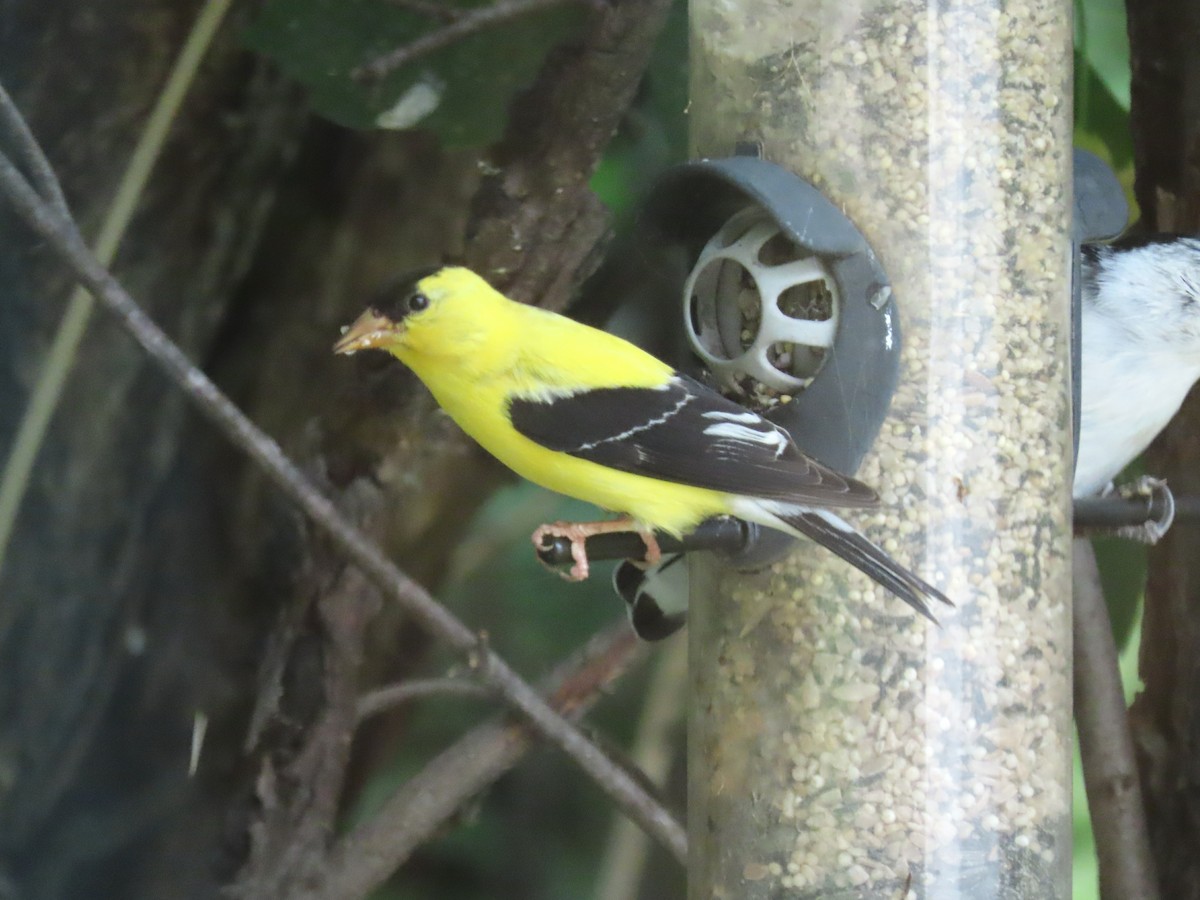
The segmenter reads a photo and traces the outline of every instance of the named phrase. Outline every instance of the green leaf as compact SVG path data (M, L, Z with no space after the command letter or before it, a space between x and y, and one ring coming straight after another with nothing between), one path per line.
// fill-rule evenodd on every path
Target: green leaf
M1131 222L1138 218L1133 189L1133 148L1129 120L1130 96L1129 92L1130 72L1129 51L1123 0L1076 0L1075 71L1074 107L1075 111L1075 145L1092 151L1111 165L1121 182L1131 209Z
M637 94L590 182L592 189L613 214L618 229L628 227L641 201L665 168L686 158L687 148L686 106L688 97L687 66L688 57L687 2L674 0L663 30L658 39L645 76Z
M406 128L418 125L436 131L448 147L470 147L488 144L502 136L510 103L516 93L531 84L549 50L575 31L582 15L573 3L525 16L464 37L375 82L359 82L350 75L354 69L445 24L380 0L270 0L242 37L246 46L273 59L280 68L308 88L313 111L339 124L355 128ZM467 10L482 3L444 4L449 8Z
M1125 0L1076 0L1076 47L1087 64L1121 108L1127 112L1130 108L1130 50L1128 38Z

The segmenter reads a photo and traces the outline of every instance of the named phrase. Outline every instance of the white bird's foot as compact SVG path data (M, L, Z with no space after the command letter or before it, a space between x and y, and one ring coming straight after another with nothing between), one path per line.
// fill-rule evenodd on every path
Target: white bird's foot
M1162 513L1156 518L1152 518L1139 525L1125 526L1114 531L1117 536L1151 545L1156 544L1166 533L1172 525L1175 515L1175 501L1172 493L1164 480L1150 476L1143 476L1130 485L1119 490L1121 494L1131 497L1146 498L1148 508L1152 508L1156 499L1161 502Z

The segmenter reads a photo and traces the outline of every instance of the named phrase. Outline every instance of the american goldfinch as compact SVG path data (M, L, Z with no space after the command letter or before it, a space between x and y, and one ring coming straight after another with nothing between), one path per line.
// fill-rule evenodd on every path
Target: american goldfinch
M805 456L784 429L733 402L626 341L551 312L511 301L470 270L447 266L405 278L388 287L342 335L333 350L344 355L368 348L386 350L415 372L458 426L517 474L547 488L624 515L610 522L546 524L533 533L535 547L549 536L565 536L572 542L574 581L588 577L584 538L603 532L638 531L647 545L647 563L660 559L653 528L679 537L710 517L731 515L797 536L807 535L837 553L931 619L927 599L949 600L831 512L828 507L867 508L879 503L874 490Z
M1161 234L1084 247L1082 266L1082 357L1080 442L1072 494L1078 499L1102 491L1121 470L1139 455L1168 423L1200 376L1200 239Z

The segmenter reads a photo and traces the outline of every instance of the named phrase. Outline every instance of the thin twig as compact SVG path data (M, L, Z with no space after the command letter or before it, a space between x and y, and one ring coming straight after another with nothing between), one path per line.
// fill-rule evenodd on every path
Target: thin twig
M95 255L102 266L108 266L113 260L167 136L201 62L233 0L208 0L193 26L148 119L108 209L95 242ZM14 524L29 483L29 478L88 324L95 303L88 292L78 287L73 291L15 435L0 480L0 567L2 571ZM28 164L39 194L62 219L70 219L59 182L9 95L0 92L0 118L15 138L20 158ZM8 627L11 611L0 611L0 641Z
M518 18L570 3L578 3L582 0L499 0L490 6L464 12L448 24L360 66L351 72L351 77L360 80L377 80L416 60L452 44L471 34L477 33Z
M438 0L385 0L391 5L414 13L443 21L454 21L469 13L466 9L448 6Z
M666 784L678 745L679 725L686 708L688 665L687 641L676 638L658 654L630 758L650 783L660 788ZM603 860L597 869L595 900L626 900L637 895L637 888L644 871L649 849L645 834L624 817L615 817Z
M1105 900L1156 900L1158 895L1154 861L1150 848L1136 760L1118 668L1117 654L1092 546L1088 540L1076 539L1073 544L1074 610L1074 704L1084 776L1099 865L1101 897Z
M42 198L64 217L68 217L70 213L60 185L49 162L24 119L19 113L14 102L2 85L0 85L0 126L7 134L15 151L16 158L24 167L25 173Z
M357 718L359 722L412 700L434 696L445 696L449 695L471 697L491 696L486 686L462 678L445 677L406 681L374 690L360 697L357 704Z
M357 900L378 887L470 799L515 765L531 746L535 735L502 719L478 726L436 757L385 802L372 818L353 829L335 845L323 866L321 882L294 900ZM606 688L644 654L644 645L636 640L625 622L619 622L596 635L587 645L555 669L543 687L555 709L567 717L578 718L601 696Z
M83 284L101 301L202 414L260 467L266 476L280 488L384 594L435 635L462 653L477 657L480 677L526 718L548 740L567 754L612 797L613 801L673 852L680 862L686 862L686 835L681 825L626 772L613 764L599 748L554 710L496 654L481 643L473 631L402 572L360 531L340 515L332 502L317 490L274 440L257 427L187 357L144 312L87 248L73 221L64 219L42 200L7 157L0 154L0 189L24 220L60 254Z

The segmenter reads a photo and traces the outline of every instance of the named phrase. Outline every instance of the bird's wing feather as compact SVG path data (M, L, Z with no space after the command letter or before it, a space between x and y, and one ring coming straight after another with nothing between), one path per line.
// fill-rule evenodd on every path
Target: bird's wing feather
M841 475L805 455L782 428L716 393L688 376L677 373L658 387L597 387L563 396L511 397L508 410L513 425L519 433L545 447L623 471L727 493L821 506L864 507L876 504L877 495L864 484Z

